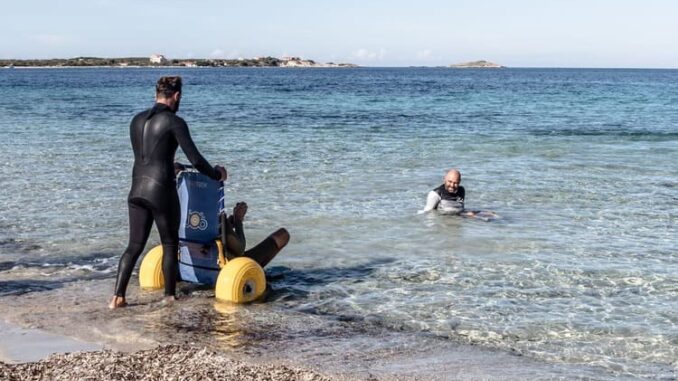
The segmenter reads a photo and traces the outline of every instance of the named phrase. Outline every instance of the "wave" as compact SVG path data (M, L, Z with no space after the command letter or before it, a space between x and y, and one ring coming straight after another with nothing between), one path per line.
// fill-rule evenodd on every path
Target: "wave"
M638 130L624 130L608 128L597 129L589 128L582 128L580 129L535 129L527 131L532 135L537 136L607 136L618 137L639 138L643 138L654 141L667 141L678 140L678 132L664 131Z
M19 239L11 238L6 239L0 239L0 250L4 251L25 253L27 252L40 250L42 247L36 244L32 244Z
M0 281L0 297L14 295L20 295L37 292L49 291L62 288L67 284L76 282L80 282L84 280L89 281L112 277L112 275L102 274L91 274L87 276L80 275L57 279L44 280L38 279L16 280L6 280Z

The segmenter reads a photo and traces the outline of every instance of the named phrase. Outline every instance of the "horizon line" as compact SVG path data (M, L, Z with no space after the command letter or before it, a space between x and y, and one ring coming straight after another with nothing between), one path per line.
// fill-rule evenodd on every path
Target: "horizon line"
M323 62L326 63L334 62L332 63L354 64L361 68L440 68L463 69L482 69L486 70L493 69L601 69L638 70L677 70L678 66L673 67L659 66L521 66L512 66L500 64L503 67L450 67L453 65L457 65L460 63L432 65L419 65L415 64L403 65L373 65L355 64L351 62L333 61ZM68 60L84 58L105 59L131 59L148 58L148 56L121 56L117 57L109 56L92 56L82 55L78 56L65 58L61 57L41 58L6 58L0 57L0 61L38 61L61 60ZM259 58L272 58L281 59L281 57L267 56L259 56L247 58L210 58L204 57L200 58L196 57L190 58L167 58L168 60L191 61L200 60L215 61L220 60L224 61L255 60ZM293 56L305 60L311 60L315 62L321 62L312 58L304 58L301 56ZM153 68L173 67L174 68L183 66L161 66L147 66ZM108 67L115 67L103 65L97 66L86 66L81 68ZM25 66L13 68L35 68L41 66ZM79 66L59 66L65 68L75 68ZM479 60L468 61L461 63L474 62ZM190 69L190 67L184 67Z

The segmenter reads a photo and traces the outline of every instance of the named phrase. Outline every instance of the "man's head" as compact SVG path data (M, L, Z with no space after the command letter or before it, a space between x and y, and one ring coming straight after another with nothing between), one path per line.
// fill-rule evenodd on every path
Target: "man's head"
M182 80L180 76L164 76L159 79L156 84L156 102L168 105L174 112L178 111L181 98Z
M444 178L444 186L446 190L450 193L455 193L460 185L461 180L461 176L460 172L456 169L449 169Z

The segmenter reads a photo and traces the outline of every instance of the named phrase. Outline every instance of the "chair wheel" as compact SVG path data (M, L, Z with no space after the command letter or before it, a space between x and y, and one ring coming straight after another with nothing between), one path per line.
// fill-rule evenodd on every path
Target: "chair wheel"
M245 303L253 301L257 299L263 295L266 289L266 283L265 274L261 266L252 259L245 257L239 257L230 261L220 270L215 287L215 296L218 300L237 303Z
M163 249L162 245L158 245L150 250L145 256L141 264L139 271L139 277L140 287L146 289L156 289L164 287L164 278L162 268Z

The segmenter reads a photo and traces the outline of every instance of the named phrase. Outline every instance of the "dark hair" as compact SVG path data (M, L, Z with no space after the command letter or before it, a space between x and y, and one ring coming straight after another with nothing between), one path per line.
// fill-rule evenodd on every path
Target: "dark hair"
M182 78L179 76L163 76L157 81L156 88L156 95L161 97L168 98L172 96L177 92L181 92L182 86Z

